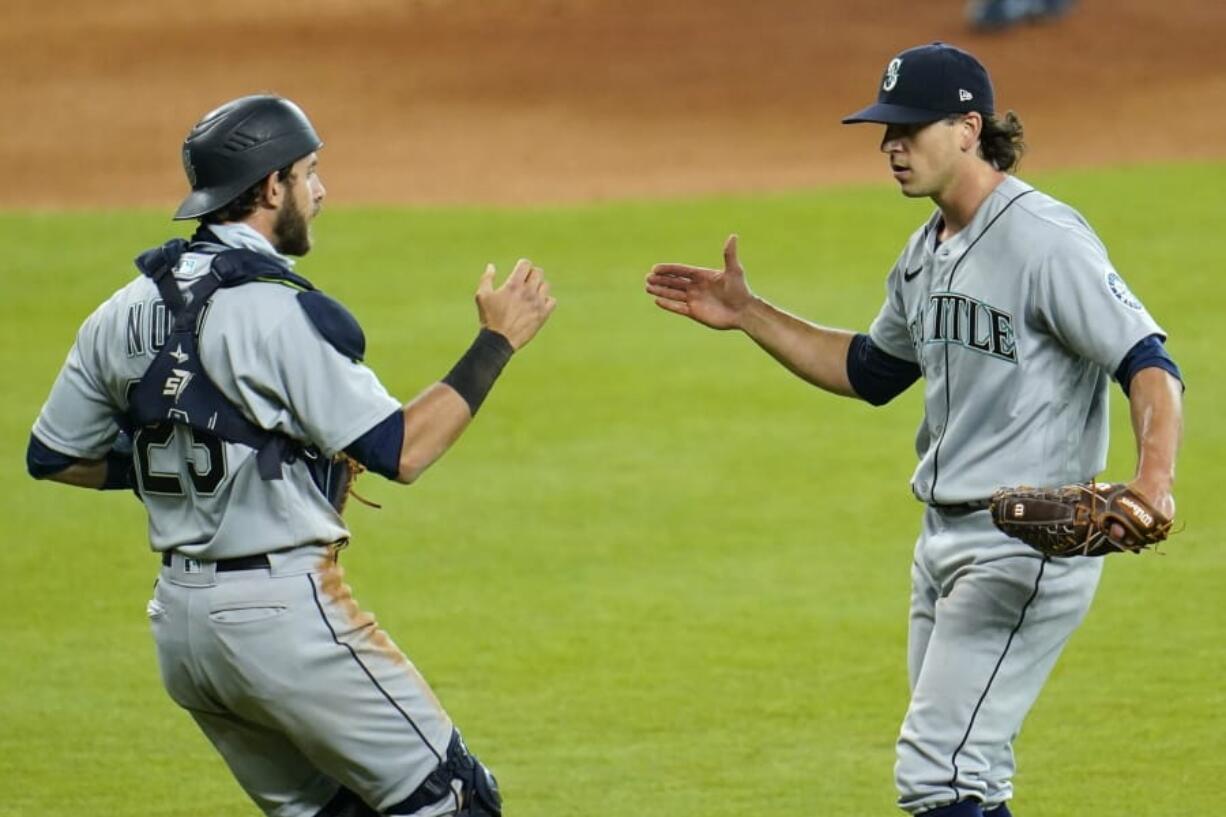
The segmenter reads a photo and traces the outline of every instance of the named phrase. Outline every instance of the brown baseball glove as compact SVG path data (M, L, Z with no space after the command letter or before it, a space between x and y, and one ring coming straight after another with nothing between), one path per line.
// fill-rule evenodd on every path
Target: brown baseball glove
M991 498L990 507L993 521L1000 530L1049 556L1100 556L1123 551L1136 553L1151 548L1167 538L1172 522L1126 485L1121 483L1087 483L1047 489L1022 486L998 490ZM1123 533L1113 536L1113 528Z
M336 475L337 483L334 489L335 495L334 506L339 514L343 514L350 496L368 507L381 508L380 504L367 499L356 492L354 486L359 476L367 470L361 463L347 454L342 453L337 456L334 461L339 467Z

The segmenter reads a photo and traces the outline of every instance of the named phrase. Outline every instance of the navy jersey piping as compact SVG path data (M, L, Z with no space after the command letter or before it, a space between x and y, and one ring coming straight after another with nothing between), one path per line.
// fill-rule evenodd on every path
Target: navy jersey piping
M1044 572L1050 557L1043 555L1034 583L1034 587L1031 594L1021 609L1017 623L1010 632L1000 656L976 704L963 737L951 756L952 774L949 785L953 791L956 803L960 795L957 783L958 777L958 757L968 741L979 712L1010 649L1015 637L1024 623L1027 612L1037 597Z
M935 444L933 456L933 478L927 502L937 505L936 492L939 479L939 455L941 446L948 429L952 407L951 402L950 384L949 343L944 343L944 369L946 409L945 419L940 436ZM976 237L953 265L947 279L946 290L952 292L952 283L957 270L977 244L1018 199L1036 191L1032 188L1020 193L1009 200Z
M445 761L443 755L433 746L413 719L386 689L382 686L351 645L340 640L328 617L320 600L318 588L314 576L308 574L307 579L310 585L314 602L324 624L333 642L347 651L353 660L370 682L381 695L402 717L413 730L422 742L436 758L439 763Z

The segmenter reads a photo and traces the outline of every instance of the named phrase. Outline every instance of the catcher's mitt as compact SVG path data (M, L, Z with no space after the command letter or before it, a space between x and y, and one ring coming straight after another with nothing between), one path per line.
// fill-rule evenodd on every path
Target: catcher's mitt
M990 506L993 522L1003 532L1050 556L1099 556L1122 551L1138 553L1166 539L1173 523L1139 495L1121 483L1088 483L1048 489L1021 486L998 490L991 498ZM1112 527L1117 527L1124 532L1117 538L1112 537Z
M350 496L369 507L381 508L381 505L365 498L354 490L354 486L359 476L367 470L361 463L347 454L341 453L334 460L334 468L333 505L338 514L343 514Z

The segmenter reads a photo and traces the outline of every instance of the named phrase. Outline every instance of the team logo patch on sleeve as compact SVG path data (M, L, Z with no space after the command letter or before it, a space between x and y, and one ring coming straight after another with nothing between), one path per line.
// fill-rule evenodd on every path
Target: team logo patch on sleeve
M1131 291L1122 278L1115 271L1109 271L1106 275L1106 282L1110 290L1115 298L1127 306L1135 310L1140 310L1144 308L1141 303Z

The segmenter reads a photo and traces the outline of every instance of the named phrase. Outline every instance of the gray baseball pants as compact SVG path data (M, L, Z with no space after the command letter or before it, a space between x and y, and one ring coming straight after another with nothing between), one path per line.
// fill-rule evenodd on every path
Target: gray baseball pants
M421 675L369 614L359 611L331 547L316 546L269 554L270 567L220 573L212 563L194 562L177 554L163 567L148 609L164 685L173 700L187 710L227 763L235 778L264 813L273 817L313 817L345 786L380 811L408 798L445 756L454 727ZM457 797L448 796L416 813L420 817L454 814Z
M908 666L912 695L897 744L896 780L901 808L915 814L964 800L979 800L986 809L1011 799L1014 768L1013 742L1067 640L1086 615L1101 575L1103 560L1080 557L1049 559L995 529L987 510L957 514L929 507L925 512L912 570Z

